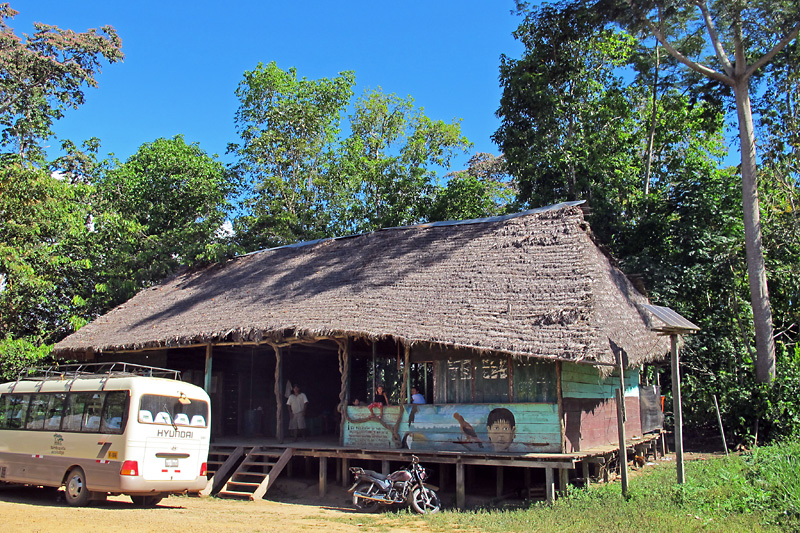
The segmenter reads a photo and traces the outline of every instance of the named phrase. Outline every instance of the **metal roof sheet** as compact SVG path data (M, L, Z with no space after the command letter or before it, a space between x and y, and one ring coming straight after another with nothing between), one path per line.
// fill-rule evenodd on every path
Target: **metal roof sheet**
M655 317L661 321L664 325L660 327L652 327L651 330L668 333L676 333L680 334L687 333L693 333L699 331L701 328L668 307L652 305L644 305L643 307L652 313Z

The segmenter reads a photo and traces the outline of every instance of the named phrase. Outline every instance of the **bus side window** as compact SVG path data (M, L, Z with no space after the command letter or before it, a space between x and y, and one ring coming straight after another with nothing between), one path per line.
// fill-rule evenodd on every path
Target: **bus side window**
M26 416L31 395L29 394L16 394L11 396L12 400L10 415L8 421L8 428L13 429L21 429L25 427Z
M47 415L44 424L44 429L49 430L59 430L61 426L62 416L66 395L65 393L56 393L50 395L47 410Z
M29 429L39 430L44 429L44 423L47 413L47 407L50 394L33 394L29 410L26 428Z
M89 398L85 409L83 425L81 429L82 432L99 432L100 426L101 414L105 397L105 393L93 393Z
M11 397L8 393L4 395L0 396L0 429L5 429L9 428L8 424L11 414Z
M105 404L103 410L101 432L119 434L123 433L123 420L126 410L128 402L128 394L124 391L107 392Z
M68 396L62 428L63 431L80 431L81 427L81 422L83 418L87 400L89 395L85 393L70 393Z
M139 413L138 419L140 423L153 423L153 419L152 414L149 410L140 410Z

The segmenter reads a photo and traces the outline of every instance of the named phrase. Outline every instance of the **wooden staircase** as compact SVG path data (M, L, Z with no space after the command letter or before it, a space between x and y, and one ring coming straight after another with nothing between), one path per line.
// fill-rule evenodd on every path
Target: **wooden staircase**
M230 498L239 498L253 500L261 499L267 491L273 484L293 455L294 448L287 448L283 451L261 447L241 447L236 449L214 475L215 480L209 480L209 493L216 492L217 497ZM215 488L221 484L219 490ZM225 482L221 483L224 476Z

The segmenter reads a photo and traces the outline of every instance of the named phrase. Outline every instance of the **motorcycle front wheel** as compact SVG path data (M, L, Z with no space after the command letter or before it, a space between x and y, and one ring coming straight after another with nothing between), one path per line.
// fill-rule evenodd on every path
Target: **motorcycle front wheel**
M353 503L357 510L364 513L374 513L378 511L381 505L376 501L362 498L357 495L357 493L362 493L371 495L375 495L379 492L379 488L374 483L362 482L357 485L353 494Z
M412 491L410 499L410 504L413 510L420 514L431 514L439 512L441 505L438 495L433 490L423 486L417 486Z

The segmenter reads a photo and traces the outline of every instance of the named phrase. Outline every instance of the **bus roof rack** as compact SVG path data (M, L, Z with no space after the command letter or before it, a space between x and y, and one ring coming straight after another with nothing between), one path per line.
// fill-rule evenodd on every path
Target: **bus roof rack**
M94 363L55 364L48 367L30 368L20 373L17 381L32 380L46 380L51 379L55 380L104 377L115 377L136 376L157 377L180 380L181 376L180 371L130 363L120 362L101 362Z

